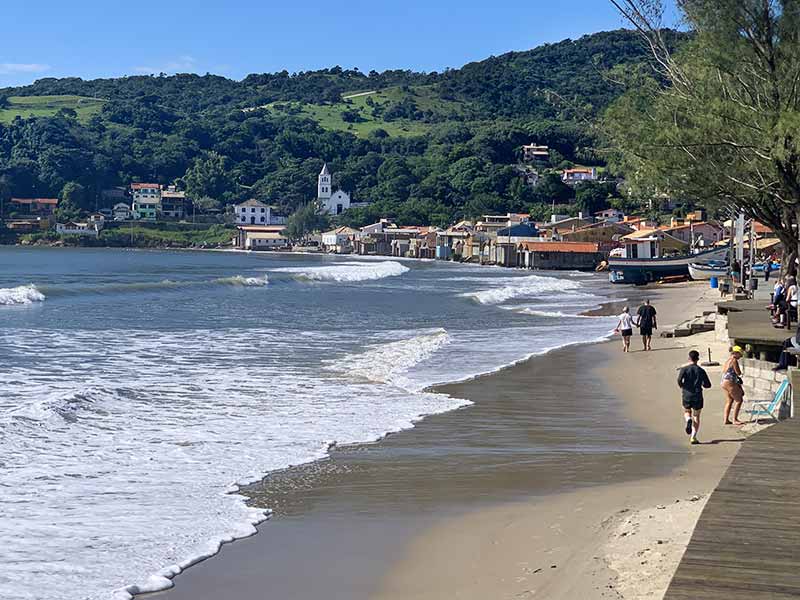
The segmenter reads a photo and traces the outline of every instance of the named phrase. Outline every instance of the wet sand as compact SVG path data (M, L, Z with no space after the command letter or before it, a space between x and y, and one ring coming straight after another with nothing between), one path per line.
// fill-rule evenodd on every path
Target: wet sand
M621 355L615 342L563 349L471 382L443 387L438 391L474 401L474 406L424 419L416 428L389 436L379 443L332 449L330 459L276 473L246 491L256 505L273 507L274 517L259 527L259 535L225 546L220 554L176 577L174 589L159 595L170 599L368 599L528 597L569 598L578 590L590 599L617 576L602 557L619 510L645 508L665 498L715 486L737 444L716 444L704 456L686 446L679 434L680 409L675 390L674 367L683 362L686 349L671 340L656 340L654 352ZM654 292L663 324L694 313L701 288L690 286Z

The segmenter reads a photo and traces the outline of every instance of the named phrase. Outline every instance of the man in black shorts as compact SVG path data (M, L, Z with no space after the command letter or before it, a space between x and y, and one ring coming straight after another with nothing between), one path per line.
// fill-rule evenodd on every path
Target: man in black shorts
M711 388L711 383L705 370L697 364L700 357L699 352L692 350L689 354L690 364L680 369L678 377L678 384L682 391L682 402L686 422L685 429L687 435L691 435L690 441L692 445L699 444L697 434L700 428L700 416L704 405L703 388Z
M652 340L653 330L657 328L656 309L651 304L648 298L639 309L637 314L638 318L637 325L639 328L643 343L643 349L647 351L652 349L651 344Z

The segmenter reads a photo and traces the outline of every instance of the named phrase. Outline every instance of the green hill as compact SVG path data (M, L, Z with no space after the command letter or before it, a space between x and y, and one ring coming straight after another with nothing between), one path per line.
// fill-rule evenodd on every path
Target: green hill
M636 33L619 29L491 58L439 73L419 73L401 70L366 73L334 67L313 72L252 74L240 81L213 75L138 76L86 81L78 78L46 78L24 87L0 89L0 194L20 196L55 196L68 184L76 203L92 208L101 189L140 180L176 183L195 197L208 196L226 205L254 195L291 210L316 196L316 174L326 160L335 174L335 184L353 193L355 200L375 202L372 208L347 215L354 223L384 215L407 221L443 221L484 211L536 209L550 203L575 201L575 193L552 179L535 190L524 184L515 168L523 144L534 142L551 146L551 167L585 164L602 167L588 121L596 117L622 92L604 75L610 68L636 66L649 58ZM685 36L672 31L668 36L676 46Z

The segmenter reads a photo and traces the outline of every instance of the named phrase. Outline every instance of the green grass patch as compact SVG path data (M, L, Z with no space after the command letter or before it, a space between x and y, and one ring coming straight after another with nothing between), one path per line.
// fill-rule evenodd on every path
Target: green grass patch
M268 105L269 109L279 113L293 114L311 119L327 130L350 132L360 137L366 137L374 131L380 129L385 130L390 136L418 136L426 134L436 123L439 118L444 119L467 115L468 106L461 102L445 100L438 96L435 90L427 85L410 88L394 87L376 91L368 90L345 93L340 103L326 105L291 102L279 102ZM392 107L404 102L412 103L420 113L417 118L391 117Z
M54 116L60 109L71 109L76 111L78 120L86 122L93 116L99 113L105 101L101 99L70 95L58 95L56 96L12 96L7 99L7 106L0 110L0 122L9 123L14 120L17 116L25 118L32 117L43 117Z

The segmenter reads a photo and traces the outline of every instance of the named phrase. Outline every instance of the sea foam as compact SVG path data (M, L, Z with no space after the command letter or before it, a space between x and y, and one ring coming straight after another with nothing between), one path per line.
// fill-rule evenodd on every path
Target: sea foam
M547 277L535 275L521 277L497 279L493 281L494 287L478 291L461 294L462 296L471 298L482 304L500 304L519 297L534 296L549 292L561 292L570 293L578 290L582 287L578 282L552 277Z
M26 305L45 301L45 296L37 288L36 286L31 284L10 288L0 288L0 305L10 306L11 305Z
M293 274L296 278L314 281L323 281L347 283L377 280L389 277L394 277L402 275L411 269L395 261L383 261L381 262L350 262L318 267L290 267L277 269L275 271Z

